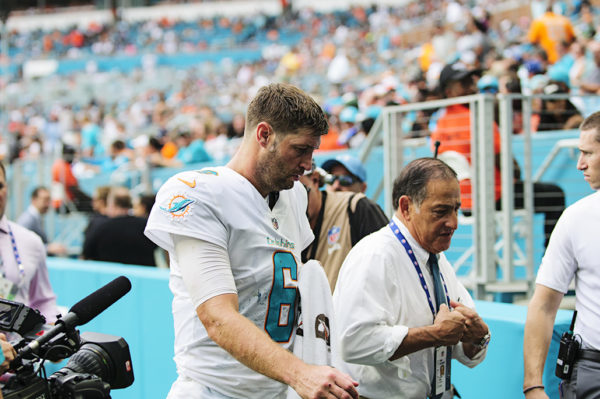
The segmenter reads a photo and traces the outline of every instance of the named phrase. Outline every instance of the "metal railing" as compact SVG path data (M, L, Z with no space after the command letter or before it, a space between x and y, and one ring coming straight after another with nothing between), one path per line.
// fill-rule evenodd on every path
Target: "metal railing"
M430 145L427 138L410 139L407 132L402 130L403 122L409 113L442 108L458 104L468 105L470 110L472 192L474 203L471 216L460 218L472 227L470 240L471 245L456 256L456 269L464 265L467 258L472 257L471 270L462 277L468 287L472 288L476 298L483 299L496 292L531 294L535 273L534 246L534 200L533 183L539 180L562 148L575 148L576 139L559 140L534 175L532 159L532 120L534 105L542 100L573 99L567 94L525 96L516 94L502 95L479 94L458 98L446 99L384 108L373 126L359 154L360 159L364 162L377 145L383 144L384 151L383 176L373 197L377 199L383 190L385 194L385 210L388 215L392 214L391 194L393 181L407 161L407 150ZM524 188L522 209L515 209L514 203L513 122L515 111L513 106L518 100L521 104L522 123L521 136L523 147L523 164L520 170ZM500 131L500 165L502 193L500 210L496 210L494 187L494 142L490 138L495 125ZM515 276L516 265L525 268L524 278ZM597 96L577 96L581 98Z

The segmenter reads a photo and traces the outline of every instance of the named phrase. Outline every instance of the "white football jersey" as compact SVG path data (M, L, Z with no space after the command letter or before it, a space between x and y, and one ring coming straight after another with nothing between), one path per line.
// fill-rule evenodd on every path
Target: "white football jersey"
M247 179L226 166L179 173L169 179L159 190L145 232L147 236L170 253L170 288L174 294L173 311L175 330L175 360L179 374L191 378L208 387L233 398L272 398L285 396L286 387L282 384L253 371L240 363L211 340L197 315L183 281L174 251L174 245L171 234L187 236L205 240L227 249L239 299L239 312L266 331L273 340L290 350L295 335L296 315L297 277L302 251L314 238L306 216L307 196L304 188L298 181L291 190L282 191L272 211L266 201Z

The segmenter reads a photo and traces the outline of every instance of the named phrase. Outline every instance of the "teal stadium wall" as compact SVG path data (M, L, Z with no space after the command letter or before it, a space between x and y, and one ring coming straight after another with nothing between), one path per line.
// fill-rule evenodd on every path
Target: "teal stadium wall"
M59 304L67 308L97 289L122 274L132 281L132 291L79 330L92 331L125 337L130 347L135 381L131 387L121 390L115 390L111 394L114 399L133 399L164 398L177 375L173 359L173 323L171 311L172 295L168 287L168 270L70 259L52 258L48 261L51 282L57 294ZM492 337L487 356L483 363L474 369L469 369L456 362L453 363L453 381L464 399L499 399L521 397L523 369L523 331L526 314L526 307L507 304L487 302L476 302L477 309L492 331ZM549 392L551 398L558 398L557 381L553 374L560 335L568 328L572 313L559 310L544 379L545 385L552 388Z
M129 345L132 359L135 381L131 387L111 392L112 399L157 398L165 398L172 382L176 379L176 372L173 360L173 344L174 340L173 321L171 310L172 295L168 286L168 270L163 269L60 258L49 258L48 263L51 283L57 295L59 305L68 309L78 301L122 274L131 280L132 288L130 292L86 325L80 327L80 331L91 331L124 337Z

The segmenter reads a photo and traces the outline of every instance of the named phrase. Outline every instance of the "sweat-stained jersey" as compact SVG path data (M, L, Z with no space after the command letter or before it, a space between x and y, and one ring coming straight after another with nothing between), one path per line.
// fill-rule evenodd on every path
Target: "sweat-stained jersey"
M173 311L175 330L175 357L178 373L232 398L273 398L285 395L286 386L253 371L240 363L211 340L199 319L183 281L174 251L174 245L171 234L187 236L205 240L227 249L239 299L239 311L286 349L290 348L295 337L297 284L297 277L301 251L314 239L306 217L307 197L305 188L298 181L291 190L282 191L272 211L267 202L247 179L227 167L217 167L180 173L169 179L159 190L145 232L150 239L170 253L170 288L174 294Z

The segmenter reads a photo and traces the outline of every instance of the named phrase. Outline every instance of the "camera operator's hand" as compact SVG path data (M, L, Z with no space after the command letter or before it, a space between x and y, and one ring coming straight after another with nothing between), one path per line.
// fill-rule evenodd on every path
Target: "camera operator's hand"
M0 373L4 373L8 369L10 364L14 359L16 355L16 352L12 345L8 342L4 334L0 333L0 343L2 350L2 363L0 363Z

